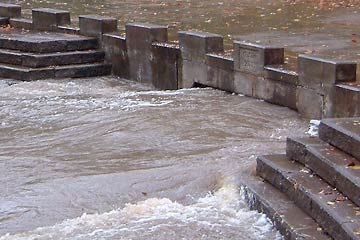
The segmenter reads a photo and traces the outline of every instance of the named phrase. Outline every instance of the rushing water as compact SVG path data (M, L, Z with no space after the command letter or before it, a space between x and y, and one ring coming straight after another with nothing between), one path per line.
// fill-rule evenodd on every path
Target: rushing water
M264 215L248 209L241 197L238 181L244 174L250 174L254 169L255 155L284 151L286 136L304 134L307 124L299 118L296 112L258 100L210 89L194 89L171 91L157 91L145 86L114 78L99 78L55 81L51 80L18 83L9 86L5 81L0 81L0 234L0 240L17 239L278 239L278 234Z
M238 184L243 175L253 174L256 155L284 152L286 136L296 136L304 133L307 125L296 112L258 100L209 89L195 89L172 91L156 91L149 87L114 78L94 78L75 80L24 82L9 86L7 82L0 80L0 240L23 239L281 239L279 235L265 216L249 209L243 200ZM209 1L187 0L65 0L60 2L53 0L11 0L7 2L22 4L24 16L29 16L33 7L46 7L70 10L75 25L79 14L101 14L119 18L120 30L127 21L150 22L169 26L170 39L175 41L177 30L199 30L222 34L225 38L226 47L231 48L233 38L284 46L296 54L286 53L288 62L298 53L321 53L358 61L359 0L321 1L299 0L293 1L237 0Z

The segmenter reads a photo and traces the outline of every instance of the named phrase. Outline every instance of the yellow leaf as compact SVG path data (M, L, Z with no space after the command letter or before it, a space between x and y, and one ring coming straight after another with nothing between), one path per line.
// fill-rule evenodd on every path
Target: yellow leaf
M355 166L351 166L349 167L355 170L360 170L360 165L356 165Z
M335 203L331 201L328 201L327 204L330 205L335 205Z

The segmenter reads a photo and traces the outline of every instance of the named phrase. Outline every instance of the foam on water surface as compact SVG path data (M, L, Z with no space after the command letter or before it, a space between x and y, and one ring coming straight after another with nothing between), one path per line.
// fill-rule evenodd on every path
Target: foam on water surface
M128 204L123 208L100 214L84 214L80 217L63 221L64 222L51 226L38 228L32 231L13 235L8 234L4 236L0 237L0 240L31 240L54 239L71 239L75 240L90 239L255 239L281 239L278 233L274 231L273 226L265 215L249 210L241 197L238 187L234 184L228 183L214 193L210 193L206 196L197 200L192 205L184 205L166 198L150 198L134 204Z
M50 80L0 85L0 177L0 235L3 239L276 239L276 232L263 215L249 210L234 183L218 184L218 180L228 177L238 178L252 171L254 162L257 155L283 151L286 137L305 132L306 124L298 118L298 114L283 107L274 106L262 101L211 89L188 89L173 91L157 91L150 87L123 80L109 78Z

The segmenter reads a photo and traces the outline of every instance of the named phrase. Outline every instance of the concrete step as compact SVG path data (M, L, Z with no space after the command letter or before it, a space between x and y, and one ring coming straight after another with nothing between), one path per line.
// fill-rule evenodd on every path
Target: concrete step
M360 223L359 208L355 205L343 195L309 170L298 163L292 161L284 155L271 155L258 157L257 162L257 174L288 196L298 206L309 215L333 238L339 240L360 239Z
M104 61L105 52L98 50L74 51L72 52L52 53L42 54L32 53L28 53L14 50L0 49L0 63L16 65L36 68L54 66L60 65L81 64L89 63L100 62Z
M310 169L347 197L357 205L360 206L360 161L323 141L317 138L295 138L297 139L288 138L287 143L287 156L291 159L301 163Z
M327 142L336 147L356 158L360 160L360 118L337 118L335 119L325 119L321 121L319 128L319 136L323 141Z
M33 68L17 66L6 64L0 64L0 77L26 81L38 80L43 79L66 78L76 78L87 77L102 76L111 74L111 65L102 63L95 63L91 64L68 65L64 66L56 66L44 68Z
M42 53L50 53L72 51L77 51L94 49L98 49L98 40L94 38L66 34L52 33L45 33L20 33L4 34L0 34L0 48L5 49L16 50L25 52Z
M250 206L251 209L256 210L267 215L267 216L273 223L276 228L286 240L294 239L303 240L330 240L331 238L323 232L322 228L308 215L298 207L284 194L268 183L263 181L255 176L250 176L245 179L242 179L242 195Z

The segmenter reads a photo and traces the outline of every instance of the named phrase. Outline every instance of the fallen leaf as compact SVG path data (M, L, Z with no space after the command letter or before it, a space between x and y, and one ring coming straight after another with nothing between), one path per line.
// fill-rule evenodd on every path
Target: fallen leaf
M326 203L329 205L335 205L335 202L329 201Z
M337 197L335 200L338 202L345 201L348 199L345 197Z

